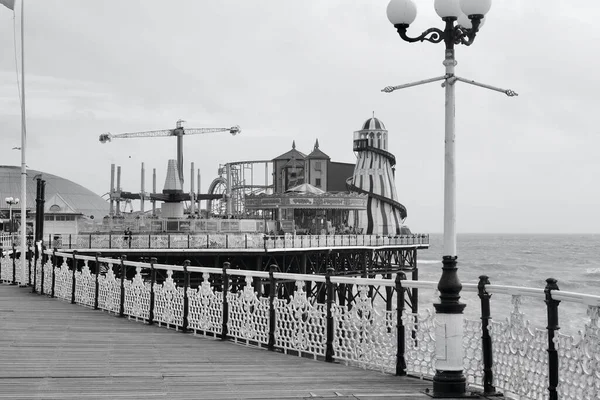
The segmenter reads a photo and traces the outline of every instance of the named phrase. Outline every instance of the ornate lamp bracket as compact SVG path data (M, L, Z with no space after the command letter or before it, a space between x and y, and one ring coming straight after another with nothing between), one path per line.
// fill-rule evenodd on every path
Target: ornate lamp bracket
M434 43L438 43L444 40L444 31L437 28L431 28L423 32L420 36L413 38L409 37L406 33L409 25L405 24L397 24L393 26L396 28L398 33L403 40L411 43L421 41L419 42L428 41Z

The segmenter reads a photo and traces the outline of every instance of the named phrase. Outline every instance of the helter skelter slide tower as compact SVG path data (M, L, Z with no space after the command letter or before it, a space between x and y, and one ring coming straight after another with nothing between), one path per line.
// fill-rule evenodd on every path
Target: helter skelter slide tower
M367 210L358 211L356 221L351 218L347 223L365 234L379 234L384 235L404 233L402 227L407 215L407 210L398 200L395 183L395 173L393 168L396 162L395 156L388 151L388 132L382 122L374 116L363 123L361 130L354 132L353 150L358 154L353 176L347 180L347 187L349 191L368 194Z

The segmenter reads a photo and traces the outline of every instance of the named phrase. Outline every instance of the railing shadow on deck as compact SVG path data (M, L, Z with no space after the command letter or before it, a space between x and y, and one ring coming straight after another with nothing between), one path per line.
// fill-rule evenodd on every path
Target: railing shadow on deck
M147 323L174 329L326 361L335 361L392 374L431 378L435 373L436 351L436 317L432 307L415 315L405 306L407 290L417 288L435 293L437 282L406 280L402 272L397 273L395 280L333 276L331 270L326 276L280 273L274 264L269 272L234 269L226 262L222 268L194 267L187 261L182 265L165 265L89 256L47 250L39 261L22 265L20 259L0 259L0 281L11 283L28 278L34 292ZM490 396L502 392L508 397L591 400L600 398L600 330L598 326L600 296L560 291L556 280L549 278L545 289L492 285L484 275L477 284L463 284L463 294L478 297L481 311L479 320L465 318L463 328L464 372L469 384ZM586 305L588 318L577 338L559 332L559 304ZM546 309L546 328L534 327L525 316L522 305L525 298ZM512 308L504 321L491 319L491 295L510 297Z

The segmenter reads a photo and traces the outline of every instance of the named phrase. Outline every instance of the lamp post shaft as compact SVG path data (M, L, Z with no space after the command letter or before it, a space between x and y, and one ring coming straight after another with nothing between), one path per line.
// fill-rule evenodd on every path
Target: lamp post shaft
M457 253L456 246L456 185L455 162L455 83L454 71L456 63L454 55L454 49L446 49L446 56L444 62L446 68L445 103L445 154L444 177L444 238L443 255L455 257Z

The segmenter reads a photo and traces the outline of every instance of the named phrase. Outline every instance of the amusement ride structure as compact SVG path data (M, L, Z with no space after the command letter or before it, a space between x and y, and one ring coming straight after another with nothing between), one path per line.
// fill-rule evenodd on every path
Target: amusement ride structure
M229 132L234 136L242 131L239 126L233 126L229 128L184 128L184 120L178 120L174 129L160 130L117 134L105 133L100 135L99 139L100 143L106 143L118 138L160 137L173 136L177 137L177 160L169 160L165 185L161 194L156 192L156 170L153 171L153 192L148 195L145 191L145 171L143 162L141 169L141 193L124 192L120 186L121 169L117 166L117 179L115 188L115 169L113 164L111 168L110 209L110 217L121 216L120 207L121 202L128 203L133 199L141 200L141 212L144 213L144 200L151 199L153 206L152 216L156 216L156 201L164 202L161 210L163 217L180 218L184 216L183 201L190 200L191 214L193 215L196 201L205 200L212 200L220 198L223 194L213 194L203 195L194 193L194 184L193 177L190 181L191 190L188 194L183 192L183 135ZM191 163L191 177L194 176L194 164ZM198 171L198 190L200 187L200 175Z
M366 121L360 130L354 132L353 150L357 153L357 160L353 176L347 179L347 187L349 191L361 193L368 195L367 209L359 212L358 221L353 221L354 224L368 234L402 234L403 223L407 216L407 210L398 200L395 183L395 172L394 167L396 163L395 156L388 151L388 132L382 122L374 116Z

